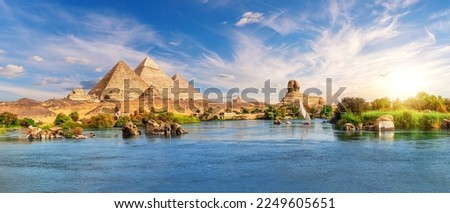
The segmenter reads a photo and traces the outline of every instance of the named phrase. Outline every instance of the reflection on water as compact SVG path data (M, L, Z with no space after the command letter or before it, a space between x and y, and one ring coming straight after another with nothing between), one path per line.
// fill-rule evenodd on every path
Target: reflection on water
M119 129L95 130L85 130L96 134L96 138L83 140L53 140L29 141L21 131L9 132L5 135L0 135L0 192L450 192L450 148L449 144L450 135L448 131L402 131L380 132L358 131L349 132L334 130L331 125L317 120L310 125L303 125L301 120L293 120L291 124L274 125L269 121L223 121L205 122L182 126L190 133L186 135L167 137L156 135L144 135L128 138L123 138Z

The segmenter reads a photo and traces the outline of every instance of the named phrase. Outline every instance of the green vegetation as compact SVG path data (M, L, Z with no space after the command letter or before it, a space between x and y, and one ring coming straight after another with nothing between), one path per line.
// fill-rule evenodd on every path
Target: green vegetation
M283 119L286 115L286 111L282 111L279 107L271 106L270 106L266 108L264 112L264 119L274 120L274 119L278 117L283 117Z
M63 113L59 113L55 119L54 124L55 126L59 126L65 129L70 129L76 127L80 127L83 125L79 123L77 123L73 120L71 116L66 115ZM72 112L71 115L73 115ZM78 114L77 112L76 114Z
M131 118L128 116L123 116L119 117L116 121L114 125L114 127L122 127L127 123L131 121Z
M4 131L5 131L10 128L25 127L32 126L36 126L34 119L28 118L19 119L16 114L15 114L8 112L4 112L0 114L0 128L4 129Z
M64 133L64 136L67 138L72 138L72 136L77 135L82 135L84 130L83 129L82 127L74 127L74 128L66 130Z
M378 110L380 111L370 111L364 112L360 115L356 115L352 113L342 113L341 118L337 123L337 128L342 128L342 125L346 123L351 123L356 126L360 123L367 125L373 124L376 119L381 116L389 114L393 116L396 128L401 129L426 129L439 128L443 119L450 119L450 113L430 112L420 112L416 110L398 110L384 111Z
M173 113L162 113L158 115L155 118L162 120L173 122L181 124L194 123L200 122L200 119L196 117L183 114Z
M99 114L90 118L84 120L84 124L88 127L93 128L109 128L114 127L115 122L113 116L110 114L101 113Z
M79 116L78 112L71 112L69 115L70 118L75 122L79 120Z
M370 125L380 116L388 114L393 116L396 128L401 129L426 129L439 128L443 120L444 119L450 119L450 99L445 99L440 96L430 95L424 92L420 92L414 97L409 98L403 102L398 99L390 101L388 97L376 99L370 103L365 102L365 100L361 98L343 98L338 105L338 110L331 121L332 122L337 124L337 128L341 128L346 122L356 125L361 122L365 125Z

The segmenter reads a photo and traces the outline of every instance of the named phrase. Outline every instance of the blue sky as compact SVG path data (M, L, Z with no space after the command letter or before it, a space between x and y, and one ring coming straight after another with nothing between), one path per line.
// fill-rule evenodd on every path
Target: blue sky
M248 87L263 88L265 80L270 79L272 85L280 89L286 86L288 80L295 79L300 82L301 90L314 87L325 92L326 78L332 78L334 91L341 87L347 87L343 95L363 97L369 100L382 97L399 98L403 99L415 95L419 90L450 98L450 1L395 0L391 1L293 1L268 0L264 1L198 0L137 1L89 1L85 0L69 1L22 1L0 0L0 87L0 100L13 100L23 96L40 100L65 97L72 88L81 86L87 89L107 72L118 60L123 59L134 69L148 54L171 76L178 72L188 80L194 78L199 88L218 87L222 89L237 87L241 90Z

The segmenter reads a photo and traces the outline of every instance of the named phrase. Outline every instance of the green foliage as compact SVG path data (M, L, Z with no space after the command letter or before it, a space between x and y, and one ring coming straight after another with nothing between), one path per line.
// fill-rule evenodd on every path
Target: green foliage
M344 124L347 123L351 123L356 126L360 123L361 123L361 117L352 113L343 113L342 115L341 113L341 118L337 123L337 128L341 129Z
M79 116L78 112L71 112L69 115L70 118L75 122L79 120Z
M362 123L367 124L372 124L380 116L388 114L393 116L394 120L395 127L398 129L425 129L438 128L443 120L444 119L450 119L450 113L428 112L421 112L414 110L394 110L392 111L371 111L365 112L361 115L361 119Z
M284 117L285 115L286 111L284 111L284 116L280 108L272 106L269 106L269 107L265 109L264 114L264 119L274 120L275 118L280 117Z
M75 127L80 126L80 124L75 123L70 116L66 115L62 113L59 113L55 119L54 124L55 126L59 126L65 129L69 129Z
M332 107L329 105L324 105L321 111L320 110L320 115L327 118L330 118L332 114Z
M128 116L122 116L118 118L114 125L116 127L122 127L127 123L131 121L131 118Z
M64 123L73 122L73 120L68 116L62 113L59 113L55 119L54 122L55 125L58 126L62 125Z
M47 123L48 124L43 124L38 127L43 130L48 130L54 126L55 125L51 124Z
M243 108L242 112L243 114L247 114L250 113L248 109L247 108Z
M99 114L90 118L91 119L86 120L87 124L88 127L93 128L109 128L113 127L115 123L112 115L111 114L107 114L101 113Z
M252 110L251 113L254 114L259 113L262 111L258 108L256 108Z
M33 119L29 118L24 118L22 119L21 119L19 123L21 125L19 126L25 127L32 126L36 126L35 121Z
M368 105L365 100L365 99L357 97L346 97L342 99L338 105L338 108L339 112L344 113L342 112L352 113L356 115L359 115L364 112L368 110Z
M376 99L372 102L372 110L385 110L390 109L391 105L391 100L390 102L389 98L385 97L384 98Z
M18 126L20 121L17 117L17 115L9 112L4 112L0 114L0 126L7 127L9 127Z
M83 129L82 127L75 127L71 129L67 129L64 133L64 136L67 138L71 138L72 136L81 135L82 135L84 130Z
M430 95L424 92L420 92L414 97L410 98L406 100L404 104L409 108L421 111L425 110L429 110L441 112L447 112L446 100L442 97L440 96Z
M178 123L180 124L195 123L200 122L199 118L193 116L189 116L184 114L170 113L170 118L168 119L172 122Z

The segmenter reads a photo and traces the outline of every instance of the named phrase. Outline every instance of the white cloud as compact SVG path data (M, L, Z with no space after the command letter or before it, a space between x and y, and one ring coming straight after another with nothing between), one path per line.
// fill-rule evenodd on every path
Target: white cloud
M208 3L208 0L200 0L200 2L204 4Z
M257 12L245 12L242 16L241 18L235 25L239 27L245 26L245 25L254 23L258 23L262 21L264 17L263 18L263 13Z
M69 56L64 58L65 62L74 64L75 63L84 64L88 64L90 61L89 60L84 58L74 57Z
M95 72L103 72L105 68L103 67L96 67L95 70Z
M223 25L227 25L228 23L228 21L223 21L221 22Z
M296 31L300 28L298 24L298 20L294 21L295 19L285 14L284 10L283 12L275 13L270 16L270 17L263 21L262 20L262 24L266 26L271 28L277 32L282 35L286 35Z
M390 11L394 11L399 9L403 9L412 5L418 2L420 0L392 0L388 1L384 0L376 0L376 4L378 4L384 7L388 10Z
M6 54L6 51L2 49L0 49L0 56Z
M63 84L69 82L69 79L65 78L59 78L47 77L43 77L40 82L34 84L34 85L41 86L54 85L58 85Z
M43 61L43 58L37 55L35 55L31 57L31 61L32 60L36 62L40 62Z
M430 19L436 19L448 16L450 15L450 10L444 10L442 11L441 11L434 13L430 16Z
M218 77L224 80L230 80L234 79L234 76L232 75L226 74L220 73L222 74L218 74Z
M25 70L26 69L22 66L10 64L9 64L5 66L7 67L0 67L0 76L3 76L9 78L13 78L22 75Z
M182 43L179 41L172 41L168 43L171 45L174 46L178 46Z

